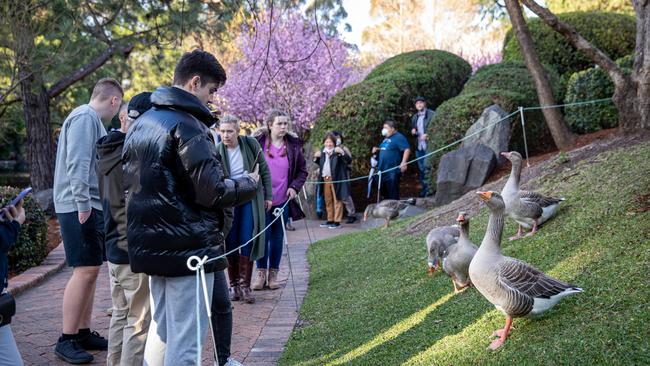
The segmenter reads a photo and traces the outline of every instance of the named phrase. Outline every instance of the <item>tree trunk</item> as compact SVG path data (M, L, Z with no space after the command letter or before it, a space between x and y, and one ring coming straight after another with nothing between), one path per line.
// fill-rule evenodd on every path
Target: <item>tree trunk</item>
M547 75L540 61L534 46L531 35L526 23L518 0L505 0L507 10L524 57L525 63L533 78L539 101L541 106L548 106L557 104ZM574 136L564 121L562 114L559 108L544 108L542 111L556 146L559 150L564 150L570 147L574 141Z
M561 21L547 9L539 5L532 0L521 0L526 6L551 28L565 37L575 48L584 53L606 72L614 83L615 89L613 100L619 113L619 124L622 130L630 132L636 131L641 128L650 130L650 0L632 0L635 9L637 25L635 55L633 70L631 75L626 75L621 68L599 49L593 45L578 33L569 25Z
M28 2L17 2L14 17L13 34L15 45L18 76L20 80L21 97L25 116L31 184L35 191L39 191L52 188L53 184L55 150L50 123L49 104L49 96L45 87L39 70L32 70L32 58L36 53L30 15L26 8L30 6Z

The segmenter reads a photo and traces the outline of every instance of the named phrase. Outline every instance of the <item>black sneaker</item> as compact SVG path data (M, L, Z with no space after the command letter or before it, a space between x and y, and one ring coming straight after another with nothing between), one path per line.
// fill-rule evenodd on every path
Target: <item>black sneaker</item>
M320 223L320 227L325 228L329 227L335 222L330 221L326 221L328 222L325 222L321 224Z
M333 222L332 224L327 227L330 229L336 229L340 228L340 223L336 222Z
M357 219L355 215L351 215L347 217L346 223L349 224L353 224Z
M71 364L83 364L92 362L94 359L93 355L87 352L80 346L76 340L63 340L59 339L55 347L55 353L58 357Z
M94 331L89 334L78 338L77 342L83 349L88 350L99 350L103 351L108 349L108 340L100 335L95 331Z

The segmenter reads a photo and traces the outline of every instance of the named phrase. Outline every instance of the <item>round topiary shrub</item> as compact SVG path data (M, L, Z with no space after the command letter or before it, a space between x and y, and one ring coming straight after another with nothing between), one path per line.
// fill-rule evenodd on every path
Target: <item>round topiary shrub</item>
M613 59L617 59L634 52L636 32L636 25L635 18L624 14L601 12L571 12L557 15L559 19L569 24L586 39L591 42ZM590 67L594 64L587 56L577 50L566 41L564 37L549 27L539 19L535 18L528 21L528 26L542 63L550 65L555 68L563 79L567 79L573 73ZM504 41L503 60L524 60L518 42L511 29L507 33Z
M343 133L345 145L349 147L354 158L352 164L353 176L368 174L371 146L376 146L383 140L380 133L384 119L393 118L398 124L398 129L408 137L410 129L410 118L414 112L414 100L419 94L427 98L429 107L434 109L442 102L458 94L471 74L471 66L463 59L446 51L426 50L411 52L393 57L376 67L364 81L341 90L327 103L320 113L314 127L310 133L310 143L314 146L321 146L323 136L328 131L337 130Z
M603 102L599 103L589 104L565 107L565 119L570 128L577 133L588 133L597 131L603 129L612 128L618 126L618 112L615 106L612 102ZM605 71L598 67L594 67L589 69L572 74L568 81L566 94L565 103L571 103L608 98L612 97L614 93L614 87L613 83ZM615 62L626 71L631 72L634 59L633 55L628 55Z
M26 214L26 221L21 227L19 238L9 252L8 256L9 268L10 271L19 272L40 264L47 254L46 252L47 240L47 226L46 217L44 213L40 208L35 200L28 196L24 201L24 206ZM21 189L4 186L0 188L0 207L4 207L15 197L20 193Z
M539 105L538 98L532 76L523 61L506 61L496 64L487 65L478 69L470 78L464 86L462 93L470 93L483 91L489 89L495 89L521 93L526 99L526 104L523 106L530 106ZM557 100L563 100L562 90L558 73L551 66L545 66L546 71L554 91L555 96Z

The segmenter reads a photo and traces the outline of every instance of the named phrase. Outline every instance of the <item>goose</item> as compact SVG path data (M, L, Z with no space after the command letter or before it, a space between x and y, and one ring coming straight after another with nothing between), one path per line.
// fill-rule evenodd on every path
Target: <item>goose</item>
M495 192L487 192L477 192L481 200L485 202L490 211L489 220L485 235L479 248L469 266L469 274L471 282L480 293L500 311L504 313L506 317L505 327L494 332L492 336L498 338L493 341L489 348L494 350L503 345L509 333L514 318L541 314L554 306L563 298L569 295L582 292L582 288L560 281L549 276L523 261L502 255L500 245L503 230L505 205L502 196Z
M453 225L451 226L444 226L432 229L428 234L426 238L426 242L428 255L428 273L432 276L440 266L440 262L443 255L447 248L457 242L460 235L458 225Z
M468 272L470 263L477 251L478 247L469 240L469 219L464 212L460 212L457 221L460 226L460 235L457 242L449 246L442 260L442 270L451 277L454 288L454 292L458 293L470 286L471 283Z
M523 237L523 228L531 228L531 231L525 236L532 236L538 231L538 227L544 223L556 213L560 203L565 199L541 195L535 192L520 190L520 179L522 163L522 155L515 151L503 152L500 154L505 157L511 162L512 166L511 173L501 193L506 206L506 214L519 224L517 234L509 238L509 240L515 240Z
M414 204L414 200L411 199L403 201L399 200L386 199L376 204L369 204L364 211L363 221L367 221L368 217L371 216L375 218L381 218L385 219L385 228L389 227L390 220L397 218L405 213L409 204Z

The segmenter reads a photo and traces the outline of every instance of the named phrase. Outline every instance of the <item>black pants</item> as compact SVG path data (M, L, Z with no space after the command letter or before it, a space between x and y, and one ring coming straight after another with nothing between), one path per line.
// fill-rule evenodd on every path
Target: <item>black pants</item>
M217 349L217 357L219 365L221 366L226 364L231 354L230 350L232 333L232 326L233 322L232 313L232 306L229 299L228 286L224 271L219 271L214 273L215 276L214 281L211 308L212 316L211 321L214 332L214 338Z

